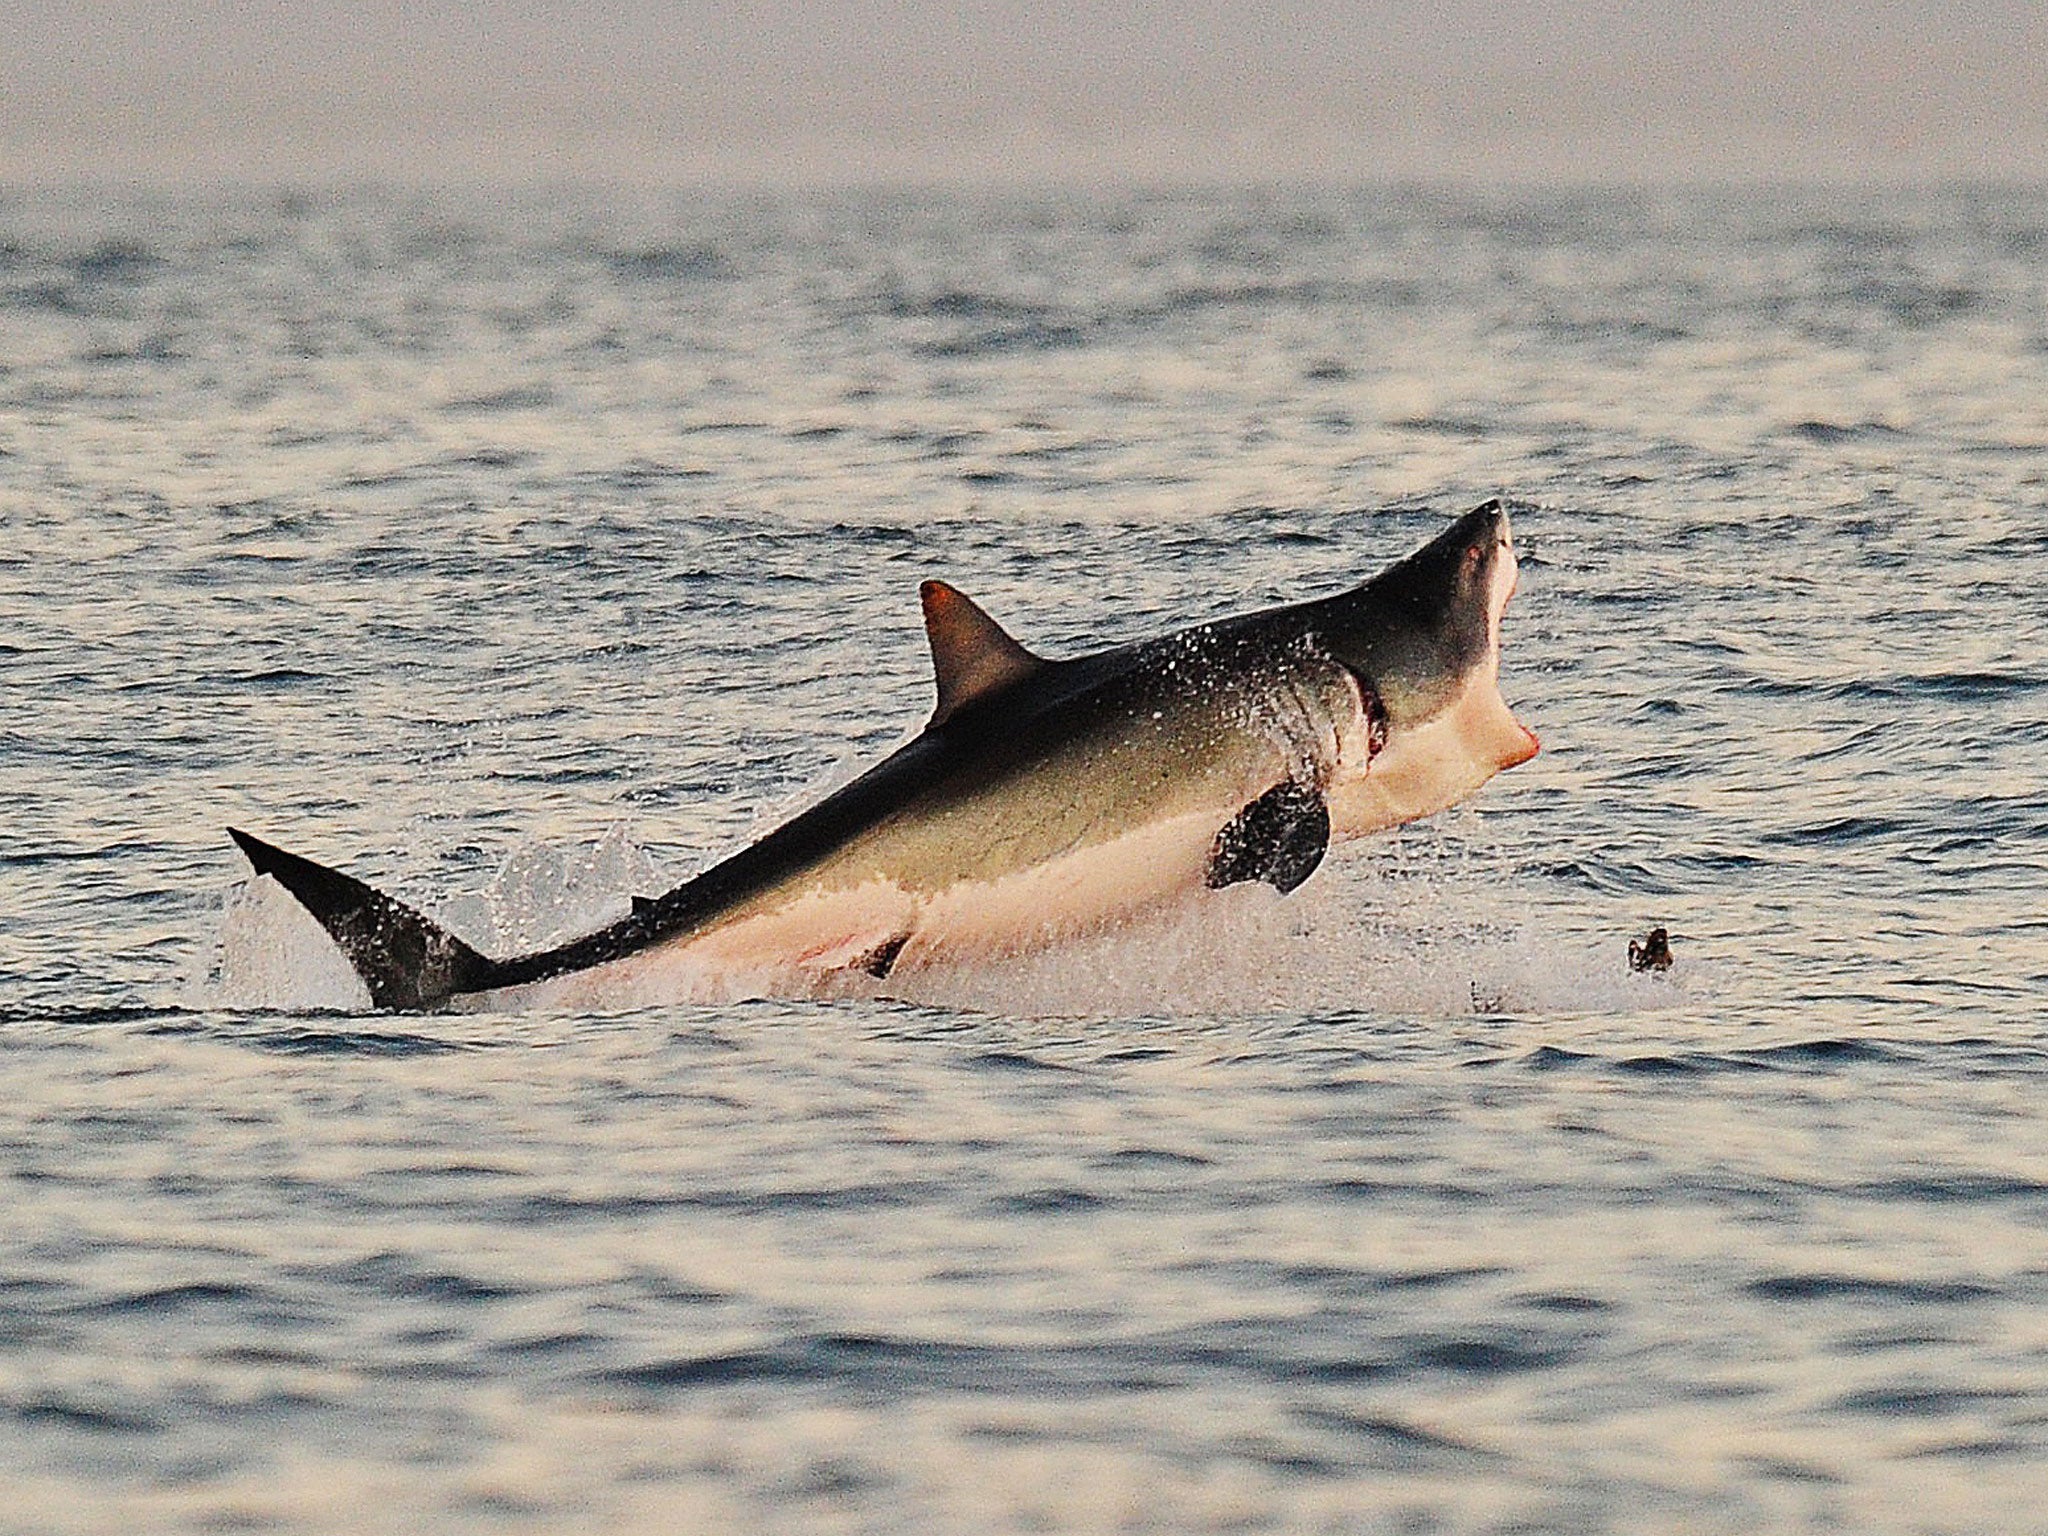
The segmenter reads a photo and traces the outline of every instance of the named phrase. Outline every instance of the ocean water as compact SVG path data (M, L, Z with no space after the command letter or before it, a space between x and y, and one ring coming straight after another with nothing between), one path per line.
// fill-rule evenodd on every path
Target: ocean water
M1491 193L1388 189L1064 195L0 194L0 1529L27 1531L2015 1532L2039 1529L2048 1435L2048 191ZM319 932L233 854L230 822L357 873L502 951L589 927L727 851L916 730L931 705L915 584L941 574L1054 655L1349 585L1493 494L1511 504L1524 566L1506 629L1504 690L1545 748L1458 810L1338 854L1293 898L1250 889L1064 951L859 996L697 996L606 1015L376 1016ZM1672 931L1673 970L1631 975L1626 942L1656 923Z

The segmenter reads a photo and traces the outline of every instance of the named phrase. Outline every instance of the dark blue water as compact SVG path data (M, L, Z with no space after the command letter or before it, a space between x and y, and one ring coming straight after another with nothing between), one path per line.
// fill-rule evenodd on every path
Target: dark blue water
M2010 190L1906 195L1236 193L1078 198L0 197L0 1465L19 1529L2027 1531L2048 1464L2048 600L2048 195ZM491 949L531 948L687 874L913 731L931 707L915 584L942 574L1054 655L1349 584L1492 494L1512 505L1524 569L1507 625L1504 691L1546 747L1461 809L1335 858L1293 899L1242 889L1156 926L877 998L697 998L607 1015L368 1016L340 959L276 892L250 887L220 828L240 824L387 886ZM1674 970L1630 976L1627 939L1668 924Z

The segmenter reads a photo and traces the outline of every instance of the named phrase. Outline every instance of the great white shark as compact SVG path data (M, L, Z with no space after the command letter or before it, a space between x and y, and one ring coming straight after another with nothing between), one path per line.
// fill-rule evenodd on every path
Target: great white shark
M1460 517L1423 547L1354 588L1331 596L1253 612L1067 660L1035 655L954 587L928 580L920 591L936 680L936 708L920 733L847 784L738 852L596 932L538 953L494 959L368 884L229 828L254 868L288 890L340 946L380 1010L499 1006L516 1000L658 994L664 969L898 976L921 968L1025 951L1104 928L1205 891L1256 880L1289 894L1313 874L1329 847L1448 808L1539 748L1499 692L1501 622L1518 574L1507 511L1495 500Z

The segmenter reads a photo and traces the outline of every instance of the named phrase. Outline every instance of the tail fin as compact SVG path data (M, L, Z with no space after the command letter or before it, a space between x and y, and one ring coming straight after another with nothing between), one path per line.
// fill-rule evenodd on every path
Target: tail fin
M497 964L411 909L351 877L275 847L232 827L228 832L258 873L275 879L300 902L336 942L366 984L375 1008L416 1012L436 1007L455 994L488 988Z

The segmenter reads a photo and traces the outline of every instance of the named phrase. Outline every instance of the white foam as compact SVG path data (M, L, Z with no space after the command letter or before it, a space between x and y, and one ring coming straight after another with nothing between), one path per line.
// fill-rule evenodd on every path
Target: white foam
M245 1009L366 1011L371 1005L368 990L339 949L298 901L269 876L258 876L230 887L224 902L216 974L195 995L198 1005Z
M1512 888L1481 879L1427 879L1339 865L1288 898L1257 884L1214 893L1166 918L1132 925L1052 951L974 967L891 979L890 994L920 1001L1019 1015L1237 1015L1358 1011L1443 1017L1489 1014L1621 1013L1669 1005L1685 995L1681 978L1632 976L1626 965L1626 936L1595 942L1571 932L1540 930L1519 912Z

